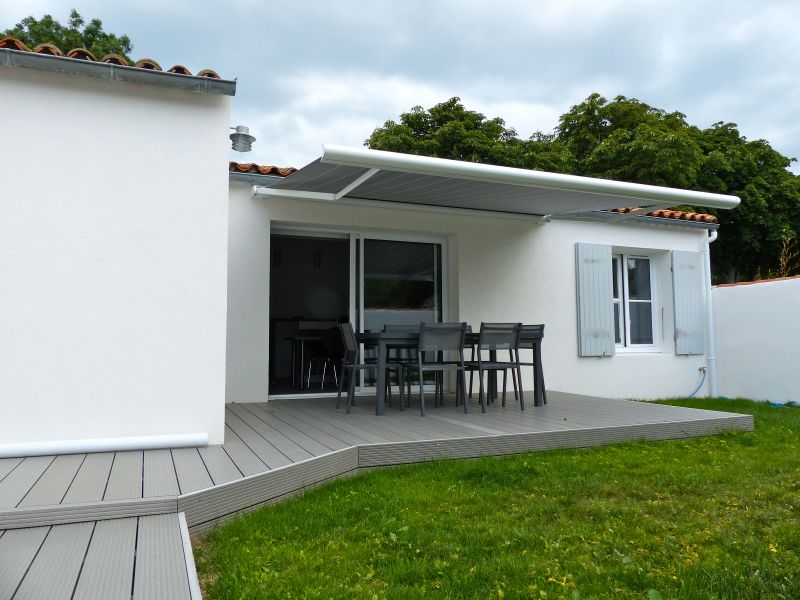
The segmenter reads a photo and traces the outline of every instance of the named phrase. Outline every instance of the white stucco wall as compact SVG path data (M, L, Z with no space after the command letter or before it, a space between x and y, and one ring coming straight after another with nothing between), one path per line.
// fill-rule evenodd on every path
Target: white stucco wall
M783 402L789 401L800 402L800 377L798 377L800 328L800 278L715 287L712 291L717 358L718 388L720 395Z
M202 433L208 433L211 443L223 441L224 409L228 188L227 159L228 97L139 85L108 82L85 77L0 67L0 95L3 99L0 133L4 148L0 169L0 402L0 444Z
M269 265L269 224L327 227L350 231L416 232L446 236L449 249L450 320L466 320L476 327L483 321L518 321L547 324L543 352L546 382L549 389L606 396L649 398L690 394L699 382L699 368L705 364L704 356L678 356L674 355L671 278L669 249L702 251L706 231L696 229L564 221L538 225L531 222L482 217L410 212L390 209L346 206L306 201L251 197L249 185L238 183L231 186L227 401L261 401L267 396ZM664 325L659 340L659 353L621 353L611 358L581 358L577 356L575 242L589 242L651 251L657 267L657 292Z

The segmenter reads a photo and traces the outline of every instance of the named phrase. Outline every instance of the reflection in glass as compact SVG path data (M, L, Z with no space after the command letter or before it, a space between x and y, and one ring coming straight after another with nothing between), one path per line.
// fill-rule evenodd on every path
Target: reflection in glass
M630 318L630 335L632 344L653 344L652 307L650 302L632 302L629 304Z
M439 244L366 239L364 243L364 329L370 331L382 331L385 325L414 325L424 322L438 322L441 317L441 257Z
M643 258L627 258L628 286L628 297L632 300L650 300L650 266L649 259Z

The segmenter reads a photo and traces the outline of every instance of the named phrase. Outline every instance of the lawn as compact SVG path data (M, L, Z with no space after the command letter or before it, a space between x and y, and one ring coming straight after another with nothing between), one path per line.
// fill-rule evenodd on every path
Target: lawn
M551 451L465 461L446 461L374 471L346 480L335 481L295 499L250 514L218 528L196 544L196 559L206 599L294 598L612 598L669 599L800 598L800 409L735 400L674 400L671 404L755 414L755 431L665 442L638 442L585 450Z

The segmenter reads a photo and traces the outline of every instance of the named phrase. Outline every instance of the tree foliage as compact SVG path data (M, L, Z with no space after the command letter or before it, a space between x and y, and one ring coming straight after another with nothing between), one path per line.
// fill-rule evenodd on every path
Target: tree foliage
M389 121L374 131L365 144L371 148L463 160L735 195L741 197L742 205L731 211L710 211L719 219L722 234L712 248L714 278L718 281L736 281L768 276L786 269L780 255L788 241L800 239L800 178L787 171L792 160L774 150L766 140L748 141L733 123L718 122L705 129L688 124L685 114L658 109L636 99L619 96L610 102L598 94L593 94L560 117L558 125L552 134L537 132L524 140L500 118L489 119L477 112L467 110L457 97L426 110L418 106L400 116L399 122ZM702 207L679 207L703 211Z
M32 48L41 43L49 43L54 45L64 52L77 48L85 48L91 51L98 59L111 53L123 56L126 60L131 61L128 55L132 49L131 41L127 35L117 35L103 31L101 19L93 19L86 23L77 10L72 9L67 25L63 25L50 15L45 15L40 19L30 16L23 19L12 28L4 31L1 35L7 35L17 38Z

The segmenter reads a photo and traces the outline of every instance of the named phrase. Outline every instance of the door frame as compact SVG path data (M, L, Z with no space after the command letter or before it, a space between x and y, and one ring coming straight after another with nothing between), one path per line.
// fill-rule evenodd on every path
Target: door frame
M441 295L440 301L443 323L449 319L449 274L450 270L448 236L413 232L382 231L363 228L327 228L283 223L270 227L270 235L301 236L343 239L349 239L350 247L349 284L349 310L350 322L357 331L363 331L364 321L364 239L439 244L441 249ZM268 399L296 399L310 396L304 393L286 394L276 394L268 393ZM356 390L359 395L370 395L375 393L375 388L364 386L360 380ZM331 397L337 395L333 392L317 394L321 397ZM357 314L358 322L353 321ZM271 270L271 262L267 263ZM364 347L361 351L363 357Z

